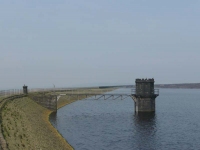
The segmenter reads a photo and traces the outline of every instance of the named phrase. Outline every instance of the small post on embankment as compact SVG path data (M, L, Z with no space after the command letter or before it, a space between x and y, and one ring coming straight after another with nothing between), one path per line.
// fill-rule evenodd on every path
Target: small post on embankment
M155 110L155 100L158 95L159 95L159 91L158 89L154 89L154 80L153 78L151 79L136 79L135 84L136 82L136 88L133 94L132 93L132 97L135 103L135 111L138 112L154 112Z
M23 94L27 95L28 93L28 86L24 85L23 88Z

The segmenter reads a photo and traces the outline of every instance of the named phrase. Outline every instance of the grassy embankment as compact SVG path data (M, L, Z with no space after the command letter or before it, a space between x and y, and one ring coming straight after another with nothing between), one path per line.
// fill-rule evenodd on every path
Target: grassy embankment
M0 119L0 150L2 150L4 148L5 149L6 148L6 142L5 140L2 133L2 130L1 130L1 119ZM3 105L4 102L3 100L3 97L0 97L0 111ZM1 117L0 118L1 118Z
M51 111L39 105L29 98L25 96L24 98L20 98L7 102L5 106L1 108L0 113L1 111L2 125L1 123L2 132L7 143L8 148L11 150L25 150L23 149L32 150L38 149L45 150L69 150L73 149L57 131L51 124L49 121L49 116L51 113ZM77 100L76 98L67 99L67 96L62 96L58 102L58 108L71 103ZM84 97L79 97L79 99L86 98ZM100 92L105 92L104 90Z
M49 115L51 111L39 105L27 97L23 98L19 98L7 103L2 110L2 129L4 137L10 150L21 150L25 149L30 150L40 149L49 150L53 150L72 149L72 147L68 144L51 124L50 125L49 119Z

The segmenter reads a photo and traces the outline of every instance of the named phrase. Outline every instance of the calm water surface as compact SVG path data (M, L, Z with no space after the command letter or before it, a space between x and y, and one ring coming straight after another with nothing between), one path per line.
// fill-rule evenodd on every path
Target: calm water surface
M58 110L57 114L51 114L50 120L52 123L69 143L77 150L131 150L135 149L142 150L187 150L200 149L200 90L194 89L160 89L160 95L156 100L156 113L149 113L135 114L134 109L134 103L132 99L128 98L124 100L95 100L93 99L77 101Z

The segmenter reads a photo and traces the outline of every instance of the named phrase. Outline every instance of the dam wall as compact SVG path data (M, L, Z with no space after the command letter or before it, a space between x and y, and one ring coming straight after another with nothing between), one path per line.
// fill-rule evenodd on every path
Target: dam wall
M29 95L31 96L27 96L29 97L34 101L40 105L46 108L55 112L57 111L57 96L53 95Z

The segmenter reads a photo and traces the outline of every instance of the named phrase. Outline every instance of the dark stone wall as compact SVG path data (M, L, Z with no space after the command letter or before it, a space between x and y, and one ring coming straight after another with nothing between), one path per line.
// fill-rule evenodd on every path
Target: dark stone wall
M136 79L136 95L143 97L145 97L150 96L154 94L154 79Z
M136 98L135 101L135 111L138 112L151 112L155 111L155 98Z
M57 110L57 96L49 95L38 95L40 96L36 95L30 95L32 96L28 96L37 103L46 108L56 112Z
M23 94L28 94L28 86L25 86L24 84L23 89Z
M154 93L154 80L153 78L151 79L136 79L135 84L136 82L136 93L132 95L133 100L134 98L135 106L135 111L138 112L154 112L155 110L155 99L158 95Z

